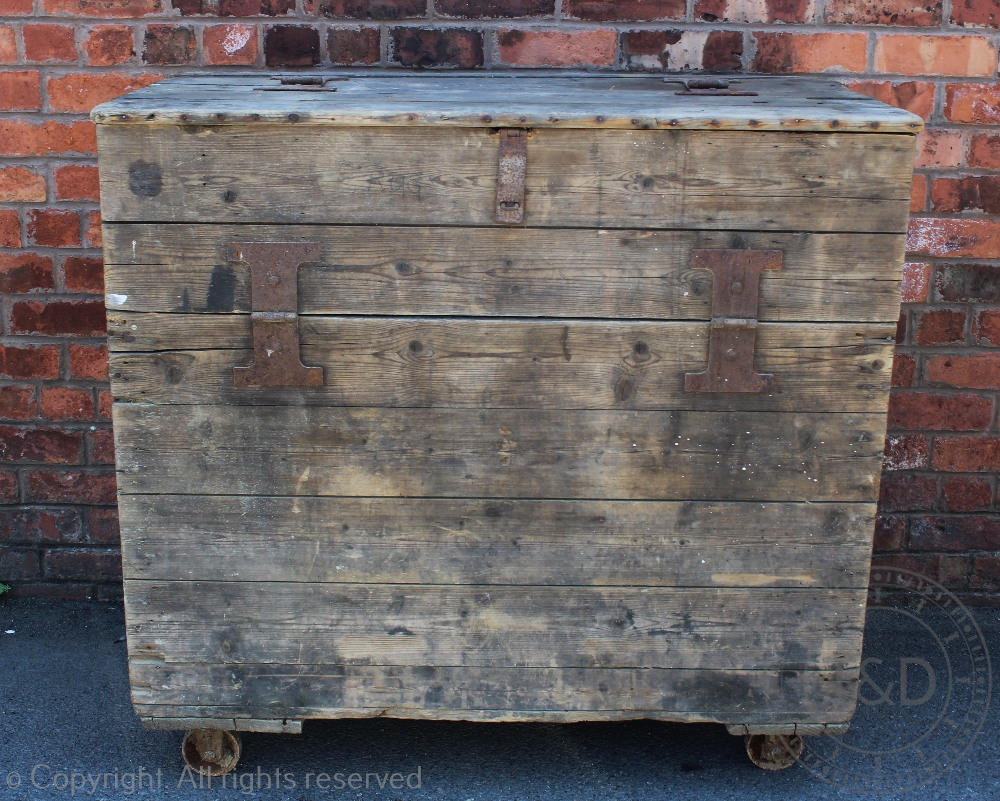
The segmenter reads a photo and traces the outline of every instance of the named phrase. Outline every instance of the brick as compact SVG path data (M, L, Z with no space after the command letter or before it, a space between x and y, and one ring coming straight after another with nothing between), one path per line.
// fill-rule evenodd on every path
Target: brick
M892 370L891 383L893 387L909 387L914 384L916 369L916 362L913 356L906 354L902 354L897 352L894 356Z
M867 59L867 34L826 33L804 34L776 33L755 33L757 52L751 67L754 72L775 73L860 72L865 70Z
M70 16L135 18L160 13L165 8L160 0L40 0L41 6L46 15L53 16L65 15Z
M65 260L63 267L65 283L67 291L104 294L104 285L103 262L100 257L70 257Z
M968 161L969 167L981 167L1000 170L1000 135L978 134L971 138Z
M1000 0L952 0L952 7L950 19L953 24L972 27L1000 28Z
M311 14L318 13L327 17L334 17L360 19L376 19L393 20L424 17L427 12L427 0L305 0L305 11Z
M46 187L45 178L33 170L22 167L0 168L0 202L44 202L46 198Z
M670 19L683 19L685 12L685 0L564 0L562 11L564 17L595 21L650 21ZM441 5L441 0L437 0L434 8L439 9Z
M1000 438L985 436L969 436L965 437L937 437L932 448L932 467L938 470L952 472L995 472L1000 469Z
M621 35L621 50L626 66L631 69L661 70L670 69L680 69L683 64L700 64L702 52L701 48L687 47L683 41L686 32L678 30L639 30L627 32ZM697 36L699 46L707 40L707 35L703 35L699 32L695 34L688 32L687 37Z
M17 110L41 110L41 94L40 73L36 70L0 71L0 110L8 111Z
M26 62L75 62L77 58L74 29L70 26L56 25L25 25L22 29L22 35L24 44L25 58Z
M921 218L917 217L910 220L907 242L907 249L915 254L940 257L1000 259L1000 220L992 219L971 219Z
M393 28L390 32L393 48L394 60L403 66L414 67L435 67L448 66L466 68L483 66L483 47L482 34L478 31L457 28L439 29L413 28Z
M883 469L888 471L925 469L929 463L929 444L926 436L922 434L888 435L886 441Z
M907 315L905 309L900 311L901 312L897 320L895 339L896 344L903 344L907 342Z
M711 31L708 35L702 53L702 68L711 71L742 71L743 36L741 32L735 31Z
M77 247L81 245L79 216L75 211L56 209L31 209L27 214L28 221L27 230L29 242L42 246L55 247Z
M86 226L85 230L84 243L86 247L97 248L101 248L103 243L102 238L101 217L99 211L89 211L86 216Z
M82 336L102 336L107 331L103 301L45 301L21 301L13 304L11 319L11 329L13 333L52 335L67 334Z
M920 475L909 473L884 473L880 486L879 512L899 512L929 510L933 509L937 496L937 477Z
M946 302L967 302L1000 303L1000 267L989 265L960 263L939 265L936 270L934 283L936 298Z
M614 63L617 36L613 30L592 30L576 32L552 31L530 31L514 29L500 30L499 38L500 58L504 63L525 66L580 66L584 65L605 66Z
M207 26L203 32L203 50L206 63L216 65L253 65L256 61L258 46L258 35L256 26L235 23Z
M1000 345L1000 310L995 309L980 311L974 325L974 334L978 344L987 345Z
M35 463L68 464L79 463L81 452L82 438L80 433L51 428L17 428L3 425L0 429L0 461L11 463Z
M791 23L811 22L815 14L815 3L810 0L696 0L693 13L697 20L709 22L766 23L784 22Z
M984 353L969 353L932 356L927 359L925 370L925 378L928 383L968 389L1000 389L1000 353L988 352Z
M219 0L219 15L224 16L242 17L257 16L274 16L287 15L295 10L295 0Z
M380 38L379 29L372 27L361 28L329 28L328 33L327 48L331 62L335 65L374 64L380 60Z
M50 379L59 377L60 356L58 347L52 346L32 346L20 347L9 345L0 345L0 375L8 378L19 379Z
M971 176L960 178L941 178L934 180L931 189L931 197L933 210L940 213L958 213L966 211L977 211L989 214L1000 214L1000 176Z
M911 572L942 585L953 590L961 590L967 586L967 578L970 568L970 559L966 556L947 554L913 554L902 553L882 556L873 559L873 577L880 567L891 567Z
M118 508L91 508L86 511L87 523L90 541L94 543L107 544L119 544L120 538Z
M193 28L186 26L162 25L148 25L145 32L142 57L144 62L148 64L167 65L188 64L194 62L196 55L196 40Z
M21 251L9 254L0 253L0 293L24 293L33 291L53 289L54 283L52 259L34 253Z
M6 385L8 386L0 386L0 418L7 421L32 419L37 417L37 402L35 388L31 386Z
M965 513L988 510L992 506L993 492L991 482L982 478L967 476L950 476L942 481L941 492L941 507L943 511L957 513ZM1000 544L999 538L996 543Z
M21 229L20 220L16 211L11 209L0 209L0 247L17 248L21 246Z
M940 0L929 2L925 0L828 0L824 14L826 23L859 25L937 26L942 20L942 4Z
M0 548L0 574L8 581L14 582L38 577L40 573L39 553L35 549L23 548L16 548L5 546Z
M54 510L22 509L20 510L0 510L0 542L23 543L57 543L78 542L83 539L82 519L79 511L70 509Z
M99 429L87 433L88 451L90 455L89 463L94 465L109 464L114 464L114 447L113 434L111 429Z
M946 90L944 112L947 119L957 122L961 122L994 125L1000 124L1000 84L972 83L948 84Z
M94 155L96 151L96 135L94 122L81 120L68 123L49 121L39 124L30 123L24 120L0 118L0 154L15 156L40 156L77 154Z
M958 395L945 395L928 392L894 393L889 406L889 427L896 429L962 431L984 430L989 427L993 411L992 399L983 396L970 394Z
M46 81L50 108L55 111L88 112L96 105L157 81L162 76L150 74L97 73L75 73L51 78Z
M34 470L27 473L28 500L55 503L82 504L110 504L116 502L116 485L114 472L86 472L79 470Z
M969 585L972 589L988 591L994 593L1000 590L1000 556L993 555L977 554L972 557L972 566Z
M93 394L91 390L68 387L43 387L40 402L42 416L54 420L85 420L94 418Z
M915 166L920 167L947 168L960 166L963 159L963 140L961 132L942 130L926 129L917 135L917 152Z
M105 345L83 345L70 342L69 347L69 356L70 374L72 378L80 380L108 381L108 351Z
M926 210L926 202L928 182L926 175L920 174L914 174L911 185L910 212L921 212Z
M555 0L473 0L435 0L435 13L444 16L464 18L508 18L542 16L553 16L555 8ZM632 4L645 5L663 5L663 3L643 2L643 0L632 0ZM605 6L609 3L593 2L592 6ZM564 4L564 15L577 16L566 9ZM617 5L627 5L627 3L622 3ZM672 0L675 4L678 0Z
M891 515L877 515L875 524L873 548L875 552L901 551L904 543L906 527L906 520L903 516Z
M71 548L60 548L46 551L44 555L44 574L46 578L57 579L107 581L121 578L121 555L115 550Z
M943 36L900 34L886 34L876 39L874 67L876 71L912 75L992 76L996 74L997 64L997 49L986 36Z
M113 401L112 396L109 390L98 390L98 418L110 421Z
M5 503L16 503L19 499L19 491L17 477L16 473L8 470L0 470L0 502Z
M292 67L313 66L319 63L319 31L314 28L298 25L275 25L267 28L265 35L264 48L266 66L285 66Z
M903 264L903 271L901 283L901 303L924 303L928 300L931 269L931 265L926 263L908 262Z
M135 55L133 30L125 26L115 25L95 26L89 32L88 37L84 43L84 50L89 63L96 66L113 66L130 62Z
M922 345L942 345L963 343L965 339L965 329L966 313L960 310L934 309L915 313L915 343Z
M33 0L0 0L0 16L28 16L33 14Z
M16 44L15 29L10 25L0 25L0 64L15 64L19 61Z
M920 116L927 121L934 111L935 85L929 82L915 81L908 81L896 83L889 81L854 81L847 85L854 91L868 95L883 102L909 111Z
M1000 540L1000 518L979 516L969 517L920 517L912 519L910 525L909 548L919 551L941 551L994 550Z
M82 200L99 201L98 171L96 165L68 165L57 169L55 173L56 197L60 200Z

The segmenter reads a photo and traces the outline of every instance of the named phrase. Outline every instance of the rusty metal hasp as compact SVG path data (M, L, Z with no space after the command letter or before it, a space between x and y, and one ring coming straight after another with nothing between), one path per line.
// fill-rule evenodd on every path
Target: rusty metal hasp
M301 264L318 261L320 249L317 243L289 242L247 242L229 244L228 259L249 264L251 279L251 330L253 357L250 366L232 368L234 385L241 388L290 387L316 387L324 385L323 367L306 366L301 362L298 323L298 269Z
M782 266L782 251L772 250L706 249L692 251L691 264L693 268L707 270L713 273L712 308L707 369L703 372L685 374L685 392L765 393L773 389L774 375L754 372L754 362L760 278L763 270L780 270Z
M519 224L523 222L524 212L527 131L522 129L501 129L499 133L500 137L496 189L496 222L506 224Z

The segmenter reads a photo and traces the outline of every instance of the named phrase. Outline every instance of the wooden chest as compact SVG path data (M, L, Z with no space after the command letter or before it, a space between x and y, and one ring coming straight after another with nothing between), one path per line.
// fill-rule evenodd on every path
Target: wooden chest
M850 720L855 702L917 119L824 80L762 78L682 82L657 76L368 75L196 76L170 79L97 108L109 328L132 698L142 720L159 727L294 731L303 719L372 716L485 720L716 720L746 732L809 732Z

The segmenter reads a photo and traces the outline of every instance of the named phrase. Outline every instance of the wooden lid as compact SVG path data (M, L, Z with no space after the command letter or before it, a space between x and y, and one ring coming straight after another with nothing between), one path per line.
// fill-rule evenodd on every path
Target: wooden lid
M511 73L418 73L371 71L359 73L230 74L220 73L173 77L95 107L90 117L100 124L221 125L259 122L359 126L429 126L574 128L838 131L915 133L924 127L920 117L854 92L835 81L821 78L637 74L573 74L531 71Z

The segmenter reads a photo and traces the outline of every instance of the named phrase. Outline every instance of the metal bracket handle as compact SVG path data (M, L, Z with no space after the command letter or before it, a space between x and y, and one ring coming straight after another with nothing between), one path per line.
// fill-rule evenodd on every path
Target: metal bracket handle
M523 222L524 214L527 130L521 129L500 129L500 137L496 189L496 222L504 224L519 224Z
M780 250L705 249L692 251L692 268L709 270L713 275L712 306L707 369L702 372L685 374L685 392L765 393L773 389L774 375L754 372L754 363L760 277L763 270L781 270L783 254Z
M306 366L301 362L298 323L298 268L302 263L319 261L320 246L315 243L291 242L249 242L229 244L228 260L248 263L251 276L251 331L253 358L250 365L233 367L233 384L239 388L296 387L318 387L324 384L324 372L322 367Z

